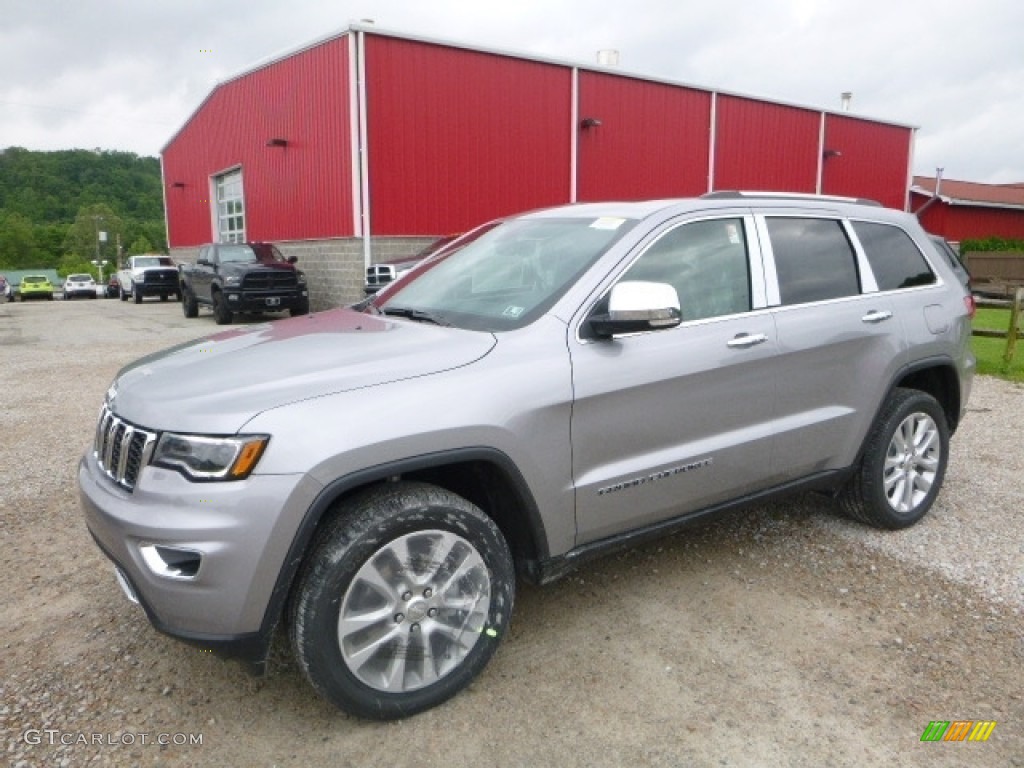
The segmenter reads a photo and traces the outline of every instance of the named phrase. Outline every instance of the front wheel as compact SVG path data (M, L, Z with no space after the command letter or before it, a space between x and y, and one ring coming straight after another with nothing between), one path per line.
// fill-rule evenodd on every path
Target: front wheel
M191 289L186 288L182 292L182 305L184 316L187 318L196 318L198 315L198 303L196 297Z
M386 720L406 717L440 704L468 685L490 660L507 629L513 605L515 581L512 557L501 533L493 521L467 500L433 485L401 482L378 487L349 502L321 533L299 579L290 613L291 639L299 664L315 689L340 709L361 717Z
M848 515L862 522L879 528L898 529L913 525L927 513L941 488L948 460L949 430L943 409L931 395L917 390L896 389L889 397L868 437L859 469L840 496L840 502Z
M141 304L143 301L143 296L141 292L137 290L133 289L132 293L133 299L135 304Z
M216 324L223 325L231 324L233 318L233 314L227 305L222 292L217 291L212 295L213 311Z
M308 301L304 301L289 310L289 314L293 317L305 315L309 314L309 305Z

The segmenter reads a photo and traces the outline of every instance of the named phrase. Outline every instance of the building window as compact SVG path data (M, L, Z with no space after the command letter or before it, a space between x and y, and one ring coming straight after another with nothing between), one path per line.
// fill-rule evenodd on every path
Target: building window
M216 196L217 233L219 242L244 242L246 238L242 175L241 170L236 170L215 178Z

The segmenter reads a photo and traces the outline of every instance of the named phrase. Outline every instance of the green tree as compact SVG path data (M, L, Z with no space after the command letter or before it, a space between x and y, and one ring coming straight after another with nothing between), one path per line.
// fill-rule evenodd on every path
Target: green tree
M75 273L85 273L90 274L96 279L98 274L97 268L89 260L85 260L74 254L66 254L61 259L57 267L58 273L62 278Z
M28 218L19 213L0 210L0 266L10 269L28 269L45 266L36 262L39 256L37 252L32 224Z
M132 242L128 249L128 255L135 255L148 253L152 253L154 249L149 240L143 235L141 235Z
M113 264L117 259L116 242L123 237L125 226L123 221L107 204L98 203L80 208L74 223L70 227L63 243L63 250L88 262L96 259L97 255ZM106 232L106 242L100 242L100 232Z

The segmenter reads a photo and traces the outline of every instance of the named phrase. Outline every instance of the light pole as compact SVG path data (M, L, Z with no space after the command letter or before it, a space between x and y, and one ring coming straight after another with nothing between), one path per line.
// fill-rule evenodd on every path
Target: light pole
M101 232L99 229L99 222L103 221L104 217L101 215L93 215L92 218L94 222L94 227L96 234L96 261L93 262L94 264L101 259L100 245L101 241L106 241L106 232Z
M108 260L102 260L98 259L91 262L91 263L98 268L99 276L99 284L104 286L103 275L103 268L108 264Z

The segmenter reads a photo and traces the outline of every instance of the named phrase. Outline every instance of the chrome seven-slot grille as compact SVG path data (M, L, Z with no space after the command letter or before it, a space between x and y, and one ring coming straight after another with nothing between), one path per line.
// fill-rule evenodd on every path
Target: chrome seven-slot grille
M127 490L133 489L143 466L147 463L155 446L157 434L134 426L115 416L105 404L101 411L94 442L94 453L101 469L110 478Z

